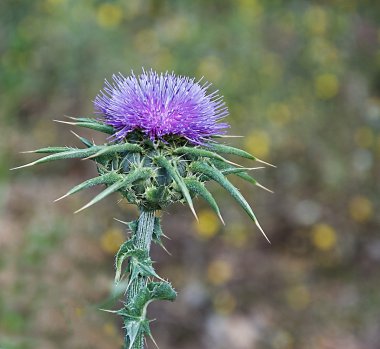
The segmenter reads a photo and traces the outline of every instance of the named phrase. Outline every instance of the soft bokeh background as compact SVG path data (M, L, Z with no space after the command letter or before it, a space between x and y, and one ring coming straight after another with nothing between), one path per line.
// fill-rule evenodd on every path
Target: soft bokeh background
M277 166L256 172L258 180L275 191L273 195L235 180L250 202L272 242L268 244L238 206L215 185L210 188L220 203L227 224L224 228L200 200L196 204L201 223L196 225L189 209L179 205L171 207L163 215L166 234L171 238L165 244L172 256L155 246L152 251L159 274L171 280L180 294L174 304L162 302L150 306L153 333L161 348L270 349L313 348L380 349L380 252L378 179L380 174L380 3L375 1L355 0L310 1L260 0L208 1L130 0L120 1L84 0L0 0L0 128L0 198L1 216L0 239L0 349L100 348L119 348L122 340L119 318L97 308L119 306L113 299L113 256L118 246L126 237L125 227L112 218L127 220L137 217L134 208L118 201L117 195L78 215L72 213L93 196L96 189L55 204L53 200L77 183L96 174L91 162L68 161L12 172L8 169L35 158L18 152L48 145L80 145L67 127L52 122L67 115L92 116L92 101L106 79L116 72L141 71L141 66L198 77L204 76L221 90L230 109L231 134L245 135L230 141ZM104 141L96 132L78 131L83 135Z

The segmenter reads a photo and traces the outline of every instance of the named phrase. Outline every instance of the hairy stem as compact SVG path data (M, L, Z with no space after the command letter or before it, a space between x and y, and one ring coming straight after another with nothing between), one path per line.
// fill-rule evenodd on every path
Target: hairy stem
M138 222L137 230L135 234L135 247L141 249L145 250L149 253L151 244L153 229L154 231L154 227L155 211L149 211L141 210ZM147 282L147 277L140 276L133 280L128 290L127 295L127 303L136 296L137 296L142 289L146 286ZM141 334L139 334L132 348L135 349L144 349L144 336ZM129 343L125 343L125 347L128 348ZM127 335L126 337L125 337L128 342Z

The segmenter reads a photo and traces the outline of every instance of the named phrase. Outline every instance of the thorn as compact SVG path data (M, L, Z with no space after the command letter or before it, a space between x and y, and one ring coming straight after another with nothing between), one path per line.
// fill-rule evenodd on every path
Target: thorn
M236 166L239 167L244 167L242 165L238 164L226 159L222 160L224 161L231 164Z
M265 167L261 166L263 167L257 167L247 168L247 170L254 170L261 169L265 169Z
M19 169L32 166L36 163L34 162L20 166L16 167L10 169L10 171Z
M74 122L65 121L59 120L52 120L55 122L66 124L70 125L74 125L75 127L76 123Z
M62 196L54 200L53 202L57 202L63 199L68 196L70 195L67 193Z
M223 138L242 138L245 136L241 135L218 135L218 137Z
M75 211L74 214L76 214L82 211L92 205L90 201L88 204L87 204L81 208Z
M117 311L113 310L111 310L99 308L98 310L111 313L117 313Z
M30 153L34 153L37 151L35 150L31 150L27 151L22 151L18 153L25 154Z
M163 244L162 244L159 245L164 249L164 251L170 255L171 257L172 255L166 248Z
M271 243L269 239L262 228L257 220L255 220L255 223L256 225L264 236L268 242L270 245Z
M274 192L273 191L269 189L257 182L256 181L256 186L257 186L273 194Z
M224 226L226 225L224 219L222 217L220 211L218 214L219 219L220 219Z
M272 167L276 168L276 166L270 163L264 161L257 158L255 158L256 160L257 161L261 163L265 164Z
M128 226L129 224L129 223L116 218L112 218L115 220L119 222Z
M157 349L159 349L159 348L151 333L149 335L150 337Z
M199 223L199 220L194 208L192 204L190 207L190 208L198 223Z
M70 130L71 133L79 139L81 139L81 136L80 136L72 130Z

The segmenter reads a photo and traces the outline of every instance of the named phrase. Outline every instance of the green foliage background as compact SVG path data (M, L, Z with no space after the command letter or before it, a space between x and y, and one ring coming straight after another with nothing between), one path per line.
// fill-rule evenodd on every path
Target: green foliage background
M136 210L112 197L102 204L77 215L71 214L91 197L92 192L52 205L52 201L78 182L96 173L88 162L70 161L12 172L7 169L31 160L20 151L58 144L79 145L68 127L51 122L66 115L92 116L92 101L106 78L119 71L127 75L132 68L138 74L142 67L198 77L204 76L221 91L230 110L231 133L246 137L233 139L232 143L278 166L257 172L258 181L276 191L274 195L236 182L253 207L272 243L271 247L239 209L217 186L211 187L218 200L227 225L223 228L202 202L197 203L201 224L196 225L189 210L181 206L174 206L164 213L164 230L170 238L166 243L170 256L157 248L152 251L159 274L170 279L180 294L175 304L151 305L153 335L162 348L275 348L378 348L380 341L380 276L379 197L378 180L380 173L380 7L377 1L342 0L320 1L283 0L189 1L128 0L122 1L78 0L2 0L0 4L0 196L1 218L0 241L0 349L117 348L121 342L120 324L114 316L98 311L98 307L113 307L113 255L119 243L126 238L124 227L111 218L126 220L136 218ZM97 134L83 131L83 135L103 141Z

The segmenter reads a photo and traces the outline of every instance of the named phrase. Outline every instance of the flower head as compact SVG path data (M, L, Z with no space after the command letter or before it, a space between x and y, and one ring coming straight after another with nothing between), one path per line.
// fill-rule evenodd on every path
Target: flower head
M207 82L196 81L187 77L177 76L173 73L159 74L151 70L137 76L132 73L130 77L125 77L121 74L113 76L113 84L106 80L104 90L100 92L95 99L94 104L96 112L102 114L105 123L114 127L117 132L113 135L117 139L123 139L132 131L138 129L148 136L151 140L160 139L167 135L175 135L183 137L195 144L204 144L209 137L224 134L229 125L218 121L228 115L228 111L221 97L217 94L218 90L207 95L207 90L211 84Z

